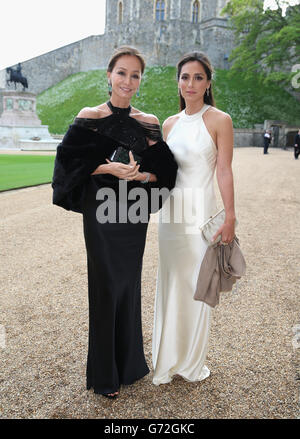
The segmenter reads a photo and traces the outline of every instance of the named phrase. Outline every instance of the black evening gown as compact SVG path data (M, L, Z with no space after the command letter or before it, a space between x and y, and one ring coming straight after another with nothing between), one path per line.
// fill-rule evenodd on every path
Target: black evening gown
M99 203L96 199L96 193L99 187L96 178L91 180L87 189L87 194L83 208L83 216L84 234L87 253L88 275L89 310L89 345L87 367L87 389L93 388L95 393L111 393L117 390L121 384L130 384L146 375L149 371L144 355L141 316L141 278L142 262L148 223L124 223L118 222L118 216L116 223L98 223L95 213Z
M129 116L130 109L120 109L110 106L113 114L103 119L86 119L76 118L65 138L57 155L53 181L54 193L54 203L83 214L83 228L87 254L89 313L89 337L87 367L87 389L93 388L95 393L112 393L118 390L122 384L128 385L145 376L149 371L144 355L141 314L141 280L142 264L149 217L149 212L146 221L135 223L118 219L119 206L125 201L119 197L119 179L110 175L89 175L100 163L104 163L117 146L121 145L136 152L143 157L140 169L158 174L158 187L167 187L171 189L175 184L177 165L167 146L162 140L159 126L140 122ZM114 204L116 212L116 221L100 222L96 215L97 209L103 202L96 198L97 191L105 187L113 188L116 196L107 202ZM80 149L82 144L77 139L82 136L87 147L100 141L103 155L95 161L95 153L91 152L87 158L83 155L87 151ZM133 187L139 186L150 190L153 184L143 184L134 181L125 183L128 192ZM158 142L153 146L148 146L147 137ZM74 174L76 178L76 185L69 176ZM134 201L126 201L128 210ZM74 145L78 141L80 146L69 148L70 144Z

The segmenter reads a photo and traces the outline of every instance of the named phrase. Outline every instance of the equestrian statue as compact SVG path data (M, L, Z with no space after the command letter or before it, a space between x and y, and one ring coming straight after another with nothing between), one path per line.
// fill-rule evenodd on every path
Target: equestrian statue
M11 67L6 68L6 72L10 75L9 79L7 79L7 86L11 85L8 83L13 83L14 81L15 87L16 90L16 83L21 83L23 87L23 91L25 91L25 89L29 87L28 86L27 78L22 75L21 69L21 65L19 62L16 69L14 69Z

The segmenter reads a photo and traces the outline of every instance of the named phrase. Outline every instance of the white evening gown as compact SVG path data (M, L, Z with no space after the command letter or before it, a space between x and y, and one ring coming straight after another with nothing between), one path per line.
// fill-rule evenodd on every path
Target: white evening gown
M216 165L217 149L205 125L202 115L210 106L205 104L199 112L190 116L183 111L168 135L167 142L174 155L178 165L177 179L173 194L165 203L159 214L159 262L154 317L154 324L152 346L152 356L154 371L153 383L157 385L170 382L174 375L179 375L189 381L200 381L210 376L210 371L204 364L206 358L212 309L209 305L193 299L201 263L207 248L198 227L213 214L217 211L216 200L214 190L214 173ZM189 217L179 220L177 207L174 212L174 204L181 210L180 197L183 192L184 208L193 213Z

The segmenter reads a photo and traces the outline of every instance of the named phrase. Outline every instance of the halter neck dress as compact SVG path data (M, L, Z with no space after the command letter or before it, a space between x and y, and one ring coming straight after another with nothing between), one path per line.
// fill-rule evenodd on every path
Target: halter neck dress
M141 312L141 270L147 230L150 213L158 210L164 200L151 201L152 188L159 193L161 189L167 188L169 192L175 185L178 166L167 144L163 141L159 125L140 121L131 114L131 108L120 108L112 106L108 101L112 114L100 119L84 118L75 118L57 149L52 182L53 192L53 203L65 209L80 213L83 217L83 227L87 256L89 311L89 340L86 379L87 389L93 388L94 392L104 394L117 392L121 384L130 384L149 373L144 354L143 347ZM155 182L126 181L110 174L93 174L99 165L107 164L107 159L115 156L118 149L123 153L119 158L126 161L126 151L132 150L140 160L140 171L152 173L157 177ZM144 201L140 205L139 198Z
M217 208L214 190L214 174L216 165L217 149L204 123L203 116L210 106L205 104L200 111L192 115L187 115L184 110L179 114L179 118L173 126L166 140L173 154L178 165L177 177L175 187L169 203L165 203L159 214L159 264L155 304L152 354L154 371L153 383L157 385L170 382L173 376L178 375L189 381L200 381L209 376L210 372L205 363L207 351L212 308L205 303L193 299L202 260L206 251L207 247L200 233L199 226L216 212ZM188 212L182 219L178 218L178 212Z
M148 223L133 223L129 221L123 222L118 215L121 202L118 195L119 187L119 179L109 174L92 175L87 186L83 209L83 225L87 256L89 307L89 340L86 376L87 380L87 389L93 388L95 393L112 393L118 390L121 384L129 385L148 374L149 370L144 356L141 313L141 280L142 262ZM146 137L156 140L161 139L160 126L140 122L129 116L131 108L120 108L112 106L109 101L108 105L113 113L109 116L101 119L74 119L76 124L111 137L116 140L116 146L121 145L144 149L148 147ZM116 197L112 197L110 205L115 207L117 216L116 221L100 223L95 215L101 204L96 192L103 187L113 188ZM141 184L133 181L125 183L127 191ZM127 211L133 202L127 202Z

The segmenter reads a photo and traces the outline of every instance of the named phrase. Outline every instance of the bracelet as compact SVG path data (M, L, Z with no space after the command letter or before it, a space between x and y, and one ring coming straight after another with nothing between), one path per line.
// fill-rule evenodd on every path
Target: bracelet
M142 180L141 183L144 184L148 183L150 178L150 173L146 172L145 174L147 175L145 180Z

